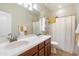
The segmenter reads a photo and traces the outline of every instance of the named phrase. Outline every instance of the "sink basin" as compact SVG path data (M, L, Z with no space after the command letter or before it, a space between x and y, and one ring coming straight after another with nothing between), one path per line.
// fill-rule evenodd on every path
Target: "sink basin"
M14 41L16 42L12 42L6 45L5 44L5 49L12 49L20 47L24 45L27 45L29 43L26 41Z
M47 37L44 35L39 35L38 37L42 38L43 37Z

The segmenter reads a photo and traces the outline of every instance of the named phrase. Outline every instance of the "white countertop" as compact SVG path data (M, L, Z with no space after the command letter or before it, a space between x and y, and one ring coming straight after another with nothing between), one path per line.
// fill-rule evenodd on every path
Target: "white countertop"
M12 49L8 49L4 48L5 46L6 45L10 43L8 42L6 42L0 43L0 56L15 56L19 55L28 50L32 48L42 42L46 40L52 36L46 35L40 35L39 37L35 35L28 35L24 37L18 38L18 41L27 41L29 43L25 45L22 45L22 46Z

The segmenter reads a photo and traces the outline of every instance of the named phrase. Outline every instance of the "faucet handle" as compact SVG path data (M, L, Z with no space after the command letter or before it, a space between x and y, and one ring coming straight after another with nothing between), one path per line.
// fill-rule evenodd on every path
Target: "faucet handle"
M17 40L17 36L14 36L14 39Z
M13 34L9 33L8 36L12 35Z
M12 38L12 34L10 32L7 37L8 41L9 40Z

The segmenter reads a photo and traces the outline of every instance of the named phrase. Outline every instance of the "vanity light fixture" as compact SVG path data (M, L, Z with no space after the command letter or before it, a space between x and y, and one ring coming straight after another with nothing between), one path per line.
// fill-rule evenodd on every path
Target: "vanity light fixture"
M22 2L20 2L16 4L20 5L24 5L23 4Z
M28 8L31 12L33 9L33 4L31 3L27 4L29 5L29 8Z
M25 8L28 8L29 6L26 2L24 5Z
M18 3L18 5L21 5L31 11L33 10L37 10L37 4L33 3Z
M31 10L37 10L38 8L37 9L37 4L33 3L30 3L29 6L29 10L33 11Z
M33 3L33 9L37 10L38 9L37 4Z

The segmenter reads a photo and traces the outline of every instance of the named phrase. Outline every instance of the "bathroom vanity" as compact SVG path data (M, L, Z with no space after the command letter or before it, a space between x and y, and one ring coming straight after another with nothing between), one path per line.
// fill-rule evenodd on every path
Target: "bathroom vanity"
M19 55L20 56L50 56L51 54L51 38L48 38L48 39L37 45L30 49Z
M0 43L0 56L47 56L51 55L51 36L47 35L42 35L38 36L34 35L26 35L28 36L18 38L18 40L17 41L11 42L5 41L5 40ZM1 37L0 39L2 39Z

